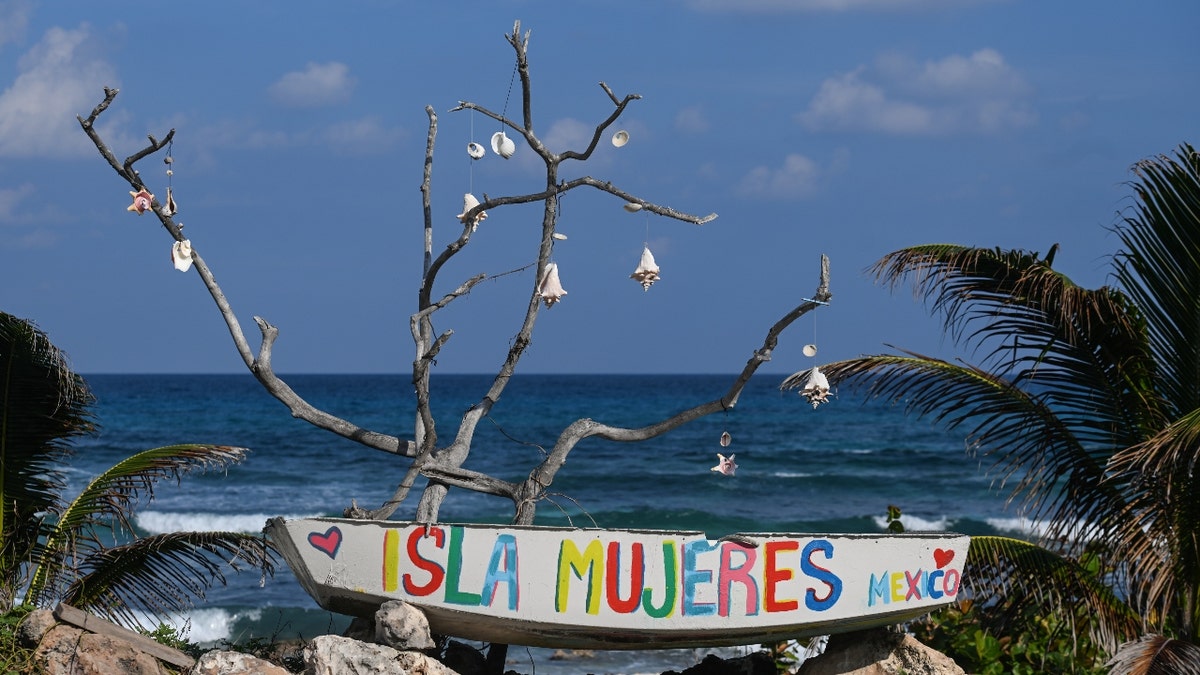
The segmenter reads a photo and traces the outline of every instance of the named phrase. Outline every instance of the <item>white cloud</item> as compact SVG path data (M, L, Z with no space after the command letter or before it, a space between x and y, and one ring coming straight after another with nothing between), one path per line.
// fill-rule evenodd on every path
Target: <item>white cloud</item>
M570 150L581 152L586 150L595 132L595 127L572 118L564 118L553 122L547 131L541 138L544 144L551 152L560 153ZM526 149L522 144L518 142L518 151Z
M762 165L753 169L739 182L737 192L744 196L780 199L798 199L810 196L816 193L821 172L815 162L805 156L797 154L790 154L785 158L782 166L774 169Z
M299 107L314 107L334 104L347 100L355 87L356 79L350 76L348 66L339 62L330 62L325 64L309 63L304 71L291 71L268 87L268 91L275 100L285 105Z
M799 121L813 131L870 131L902 135L925 135L967 133L989 133L1032 126L1037 120L1027 101L1031 87L1006 63L1000 53L992 49L981 49L967 56L955 55L923 63L895 54L882 56L872 68L865 67L825 80L805 111L796 116Z
M0 188L0 224L16 222L17 218L17 208L19 204L34 193L35 189L33 185L29 183L25 183L15 188Z
M678 112L675 118L675 125L676 129L682 132L692 134L700 134L710 130L710 125L702 110L698 107L689 107L683 109Z
M355 120L346 121L332 126L322 134L322 139L332 147L334 151L343 154L375 154L387 151L404 137L403 129L385 127L378 117L370 116Z
M686 5L695 10L714 12L767 13L830 12L851 11L898 11L968 7L991 3L998 0L687 0Z
M42 40L19 60L17 79L0 94L0 157L57 156L75 156L94 151L86 136L82 134L75 118L77 114L87 114L101 99L104 86L117 86L114 69L106 62L98 58L91 48L92 38L91 30L86 24L77 29L69 30L56 27L47 31Z
M11 42L16 42L23 37L34 5L28 0L0 0L0 47Z

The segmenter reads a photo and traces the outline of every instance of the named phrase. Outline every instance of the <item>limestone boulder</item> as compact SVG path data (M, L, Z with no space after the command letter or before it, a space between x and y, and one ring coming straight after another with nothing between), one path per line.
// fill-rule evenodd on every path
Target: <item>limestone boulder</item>
M895 632L884 628L832 635L823 654L805 660L797 674L803 675L965 675L965 671L947 656L924 645L911 636Z
M393 600L382 604L375 614L375 642L401 650L421 651L435 648L437 646L431 635L427 619L424 613L403 601Z
M116 672L125 675L167 675L171 672L154 657L137 649L127 641L104 635L97 635L72 626L60 624L47 631L43 636L35 652L34 658L47 675L111 675Z
M228 651L215 651L204 653L191 671L191 675L290 675L286 669L263 659L244 653Z

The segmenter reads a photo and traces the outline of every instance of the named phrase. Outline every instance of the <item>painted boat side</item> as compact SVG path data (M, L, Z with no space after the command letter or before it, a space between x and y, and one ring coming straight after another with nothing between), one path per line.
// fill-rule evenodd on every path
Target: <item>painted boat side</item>
M403 600L424 610L433 631L472 640L561 648L644 649L755 644L905 622L954 601L958 593L970 538L947 532L886 535L747 533L710 540L701 532L524 527L468 524L435 524L322 518L287 520L275 518L265 528L307 592L326 610L357 616L370 616L386 600Z

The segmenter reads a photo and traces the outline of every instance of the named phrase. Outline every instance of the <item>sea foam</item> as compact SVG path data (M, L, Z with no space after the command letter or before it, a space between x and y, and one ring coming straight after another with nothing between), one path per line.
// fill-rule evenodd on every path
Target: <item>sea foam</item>
M135 515L135 524L141 530L149 534L160 534L176 532L227 532L260 533L269 519L280 515L262 513L244 514L189 513L177 512L146 511ZM311 517L311 515L301 516L289 515L284 517L289 519Z

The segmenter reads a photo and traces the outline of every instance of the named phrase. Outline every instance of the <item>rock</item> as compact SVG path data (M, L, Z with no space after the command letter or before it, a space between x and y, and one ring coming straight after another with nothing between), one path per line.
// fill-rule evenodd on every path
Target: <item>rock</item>
M24 618L17 628L16 637L21 645L28 648L35 648L50 629L58 624L50 609L36 609Z
M306 675L457 675L438 661L418 652L402 652L386 645L368 644L344 637L325 635L316 638L306 646L304 651Z
M964 671L950 658L924 645L911 636L893 632L884 627L831 636L823 654L806 659L796 675L964 675Z
M136 649L129 642L116 638L87 632L69 625L58 625L46 632L35 652L34 658L47 675L110 675L117 672L126 675L168 675L169 671L154 657Z
M450 640L447 644L442 660L443 664L453 671L462 675L483 675L488 672L487 659L481 651L465 643L455 640Z
M210 651L201 656L191 673L193 675L290 675L288 671L282 667L265 660L244 653L228 651Z
M375 614L374 641L379 644L386 645L399 650L414 650L419 651L432 649L437 646L432 638L427 620L423 612L402 601L392 600L383 603Z
M684 670L681 675L775 675L778 671L774 662L769 654L764 651L757 651L741 657L730 659L724 659L712 654L707 655L701 662Z

